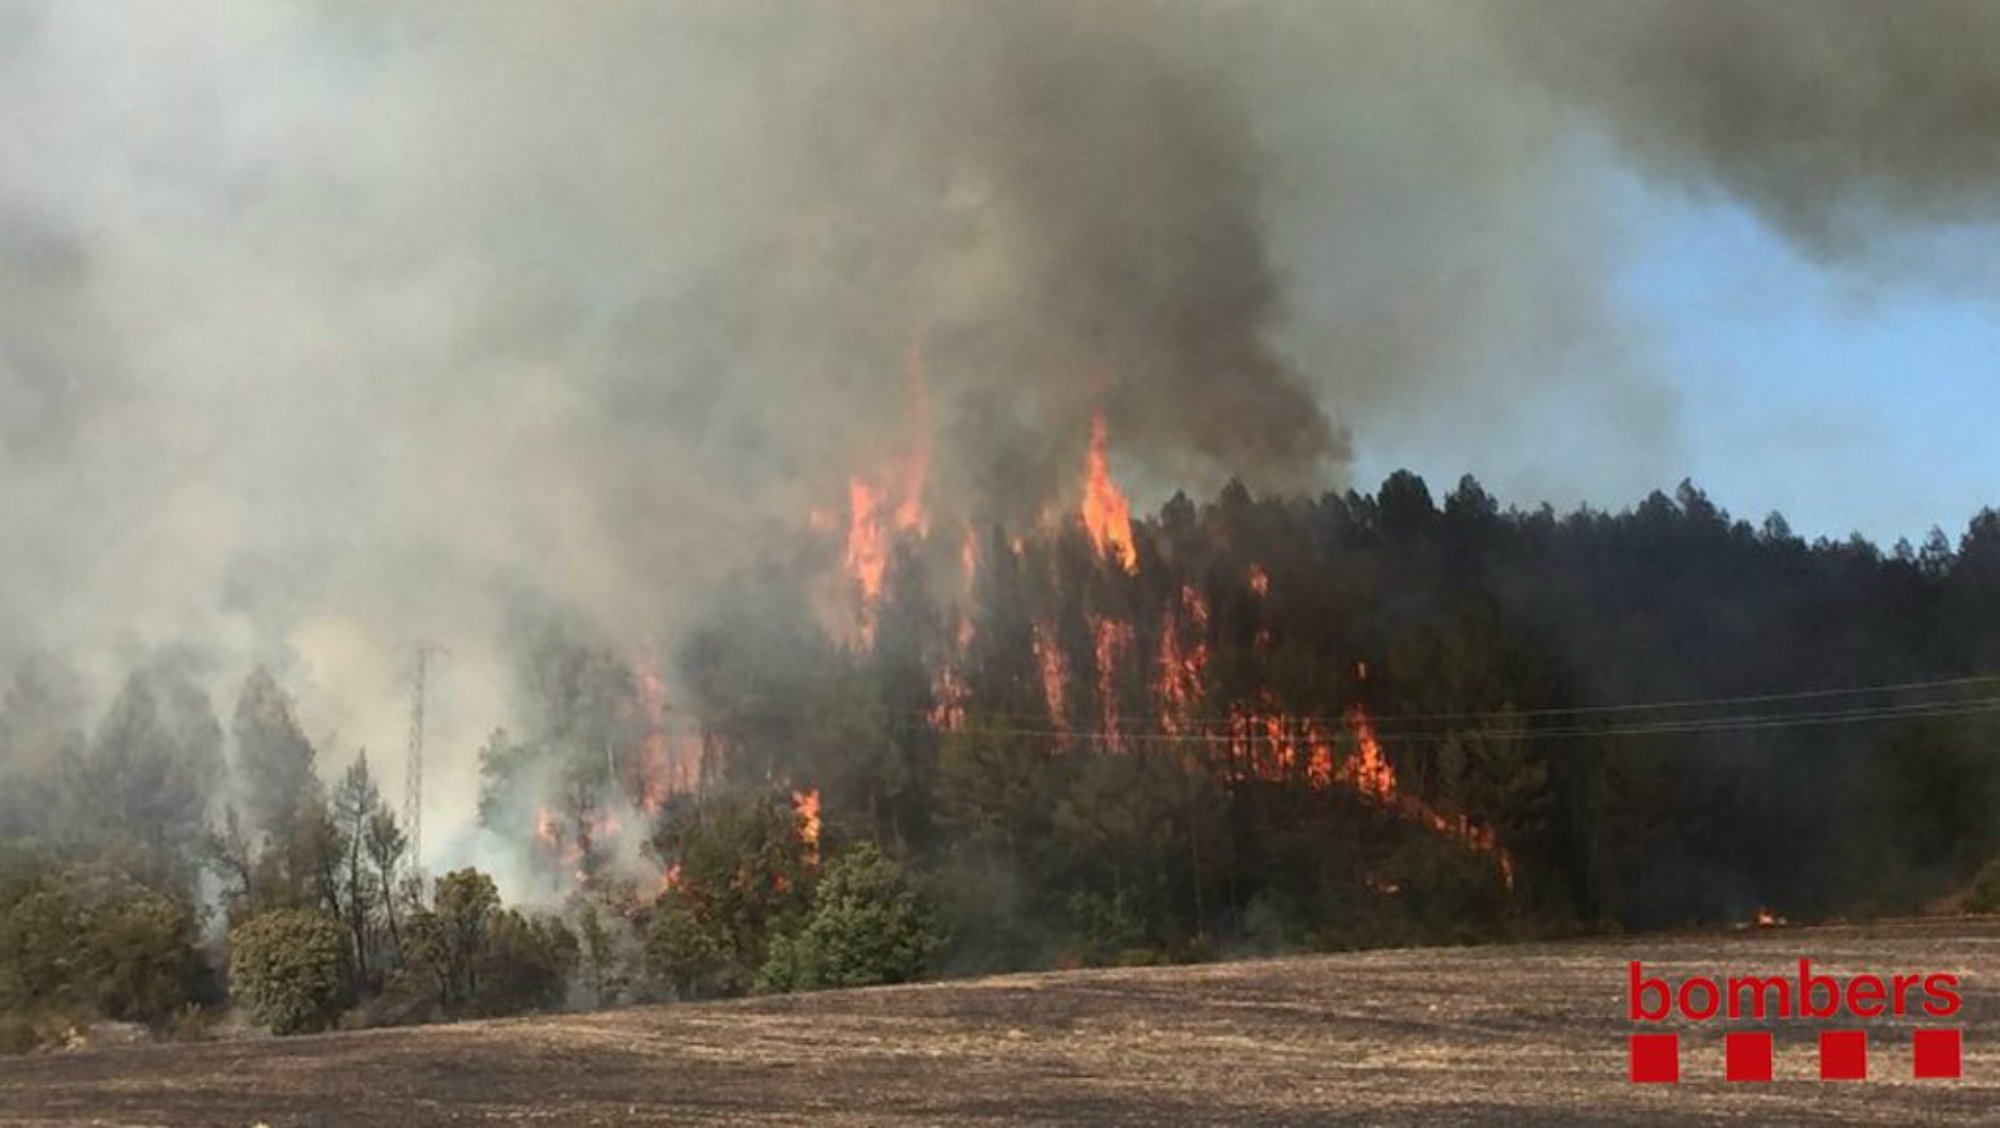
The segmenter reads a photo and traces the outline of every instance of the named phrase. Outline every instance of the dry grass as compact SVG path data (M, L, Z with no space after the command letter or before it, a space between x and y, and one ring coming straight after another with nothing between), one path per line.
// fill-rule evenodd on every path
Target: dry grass
M2000 919L1453 950L1404 950L1179 968L1027 975L945 984L302 1038L105 1050L0 1061L0 1124L120 1125L753 1124L1119 1123L1136 1125L1475 1122L1599 1124L1694 1118L1758 1123L2000 1123ZM1819 1083L1811 1026L1782 1024L1773 1085L1724 1084L1718 1031L1689 1031L1680 1086L1635 1086L1625 1082L1625 960L1638 958L1670 975L1788 971L1802 953L1835 974L1956 971L1966 982L1964 1081L1911 1081L1906 1020L1874 1025L1869 1083Z

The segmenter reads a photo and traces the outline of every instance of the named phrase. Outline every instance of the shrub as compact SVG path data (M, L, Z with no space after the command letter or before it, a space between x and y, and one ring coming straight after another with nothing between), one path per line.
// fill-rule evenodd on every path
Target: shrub
M775 939L757 981L761 990L779 990L866 986L907 981L916 978L939 943L930 912L915 892L903 867L866 842L851 846L832 862L818 884L805 925L795 933Z
M163 1027L191 1005L204 971L194 944L197 933L196 914L186 902L152 891L127 887L94 908L87 944L91 979L95 989L97 1009L108 1018Z
M766 961L770 942L791 930L808 907L814 868L798 812L787 789L710 796L664 820L652 843L656 855L677 873L673 886L660 898L647 936L645 962L653 982L683 997L737 993L752 987Z
M661 986L681 998L707 997L725 992L730 948L728 936L703 918L692 902L677 891L670 891L659 899L645 941L643 958L648 975Z
M1072 892L1066 901L1076 959L1086 966L1110 966L1125 963L1124 953L1148 950L1146 923L1123 889L1108 896L1086 890Z
M1968 911L1979 913L2000 913L2000 857L1996 857L1985 866L1974 879L1973 886L1965 906Z
M499 1015L562 1005L566 995L568 977L578 961L579 945L575 936L560 919L550 916L530 918L510 908L493 913L478 957L477 992L471 1002L476 1014Z
M41 1041L41 1036L33 1023L23 1016L0 1013L0 1055L26 1054L37 1048Z
M0 883L0 1009L21 1014L69 1013L83 1020L98 1016L160 1027L196 996L203 982L204 966L194 944L198 933L198 917L186 899L143 886L116 867L105 865L66 867L16 858Z
M251 918L231 931L230 981L233 992L247 1003L256 1019L280 1035L327 1029L341 1008L344 984L345 935L338 920L317 909L277 909Z

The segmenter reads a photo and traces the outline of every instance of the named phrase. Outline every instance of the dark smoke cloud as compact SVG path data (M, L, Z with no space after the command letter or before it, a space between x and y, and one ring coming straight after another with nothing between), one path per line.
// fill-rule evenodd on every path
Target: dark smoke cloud
M1219 76L1171 57L1179 24L1153 8L1038 4L907 7L855 23L851 8L789 13L780 27L732 28L755 43L748 61L759 78L760 168L777 182L693 292L651 295L643 346L740 382L721 403L710 386L682 390L703 429L711 412L743 407L750 416L726 423L759 465L865 468L873 446L907 442L906 348L919 341L940 425L958 441L942 445L947 465L982 506L1033 512L1072 476L1091 413L1104 408L1124 450L1139 466L1300 485L1346 459L1345 441L1314 388L1276 348L1281 283L1265 243L1262 161L1244 99ZM804 440L827 424L820 395L807 397L818 426L793 426L770 408L803 385L844 400L830 434ZM760 394L740 396L746 373Z
M1644 3L1593 3L1586 0L1502 0L1493 13L1495 31L1528 73L1555 93L1596 114L1623 147L1656 174L1741 198L1806 248L1827 256L1860 253L1881 239L1885 225L1988 222L2000 217L2000 8L1974 0L1918 0L1905 4L1818 3L1807 0L1666 0Z
M914 441L908 353L922 345L937 509L1018 519L1073 500L1091 414L1107 413L1115 468L1143 501L1240 475L1261 488L1340 485L1354 447L1447 449L1475 468L1551 397L1604 422L1587 438L1549 437L1550 479L1588 473L1609 497L1676 476L1669 398L1648 372L1644 338L1612 313L1605 283L1620 242L1599 156L1574 141L1581 106L1657 173L1720 186L1819 241L1869 207L1919 218L1983 216L1988 137L1973 11L1940 63L1919 58L1959 9L1913 5L1866 43L1860 9L1527 5L613 2L310 0L115 6L0 2L0 374L0 662L39 647L71 656L104 697L161 645L190 641L220 696L254 660L272 664L337 757L362 743L391 779L401 741L400 643L427 636L452 647L431 718L436 746L465 754L430 771L443 816L470 810L471 748L509 712L505 623L523 600L577 609L623 647L667 649L714 584L842 496L848 474L891 475ZM1844 51L1865 56L1847 81L1789 86L1783 76ZM1548 484L1519 474L1492 483L1512 497Z

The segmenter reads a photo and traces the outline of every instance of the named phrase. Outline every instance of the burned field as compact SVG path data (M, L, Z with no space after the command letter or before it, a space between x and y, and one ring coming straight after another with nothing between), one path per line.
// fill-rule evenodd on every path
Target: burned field
M963 982L310 1037L81 1052L0 1060L0 1124L112 1125L651 1124L1226 1123L1625 1123L1694 1117L1764 1123L1992 1123L2000 1109L2000 921L1992 918L1440 950L1398 950L1169 968L1022 975ZM1626 1081L1626 961L1663 975L1794 974L1801 954L1833 976L1949 971L1962 980L1965 1008L1949 1022L1965 1032L1962 1080L1911 1080L1910 1018L1870 1023L1870 1080L1834 1084L1817 1079L1816 1021L1777 1021L1774 1083L1724 1083L1721 1029L1683 1027L1682 1083L1642 1087Z

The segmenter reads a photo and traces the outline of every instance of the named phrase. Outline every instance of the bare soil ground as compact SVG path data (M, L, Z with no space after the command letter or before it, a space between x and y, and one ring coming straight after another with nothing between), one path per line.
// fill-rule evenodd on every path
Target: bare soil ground
M1049 1123L1278 1125L1336 1123L1622 1124L1676 1119L1750 1123L2000 1123L2000 920L1985 919L1444 950L1399 950L1160 969L1038 974L906 987L296 1038L134 1047L0 1060L0 1125L409 1126L427 1124L904 1124ZM1768 1085L1724 1083L1720 1027L1683 1027L1683 1082L1645 1087L1626 1081L1626 960L1639 959L1677 981L1688 974L1794 974L1801 954L1834 975L1954 971L1965 985L1963 1080L1912 1080L1908 1019L1870 1023L1870 1081L1817 1081L1816 1023L1777 1023L1776 1081Z

